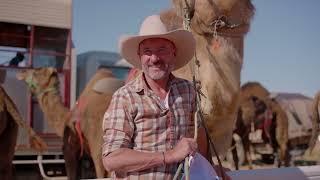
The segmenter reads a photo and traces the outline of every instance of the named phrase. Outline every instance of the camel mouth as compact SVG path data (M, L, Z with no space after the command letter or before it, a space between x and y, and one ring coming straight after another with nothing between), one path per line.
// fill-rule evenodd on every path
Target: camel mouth
M59 83L58 74L56 69L54 68L39 68L35 69L23 70L16 74L16 78L19 80L23 80L26 84L31 93L36 95L37 96L41 95L48 92L55 91L58 89ZM43 79L39 79L40 76Z

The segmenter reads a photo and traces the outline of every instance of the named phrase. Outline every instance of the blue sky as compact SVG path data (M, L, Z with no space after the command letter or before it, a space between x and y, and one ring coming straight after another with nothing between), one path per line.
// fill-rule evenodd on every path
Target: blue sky
M320 88L320 26L319 22L320 14L319 10L320 4L320 0L310 0L306 1L300 0L254 0L252 1L256 8L256 14L252 23L251 29L245 40L244 63L241 75L241 82L244 83L248 81L257 81L263 84L268 90L278 92L297 92L312 97ZM125 34L136 34L142 21L146 16L160 12L161 10L170 8L172 4L170 0L99 0L74 0L73 25L73 38L78 54L84 52L92 50L98 50L114 52L118 52L117 45L117 41L120 35Z

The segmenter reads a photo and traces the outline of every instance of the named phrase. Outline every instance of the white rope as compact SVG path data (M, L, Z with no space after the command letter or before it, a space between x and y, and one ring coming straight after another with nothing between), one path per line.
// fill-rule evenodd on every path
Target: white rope
M200 90L198 84L199 83L196 77L197 74L199 75L200 73L200 63L197 58L196 53L193 59L194 64L192 68L191 68L193 75L193 79L194 87L196 91L196 101L197 109L196 111L197 115L195 119L194 139L197 140L198 132L198 120L200 120L206 132L207 138L209 138L209 146L211 150L213 150L217 157L219 164L220 168L220 172L223 180L225 179L225 177L223 173L223 168L219 157L212 141L209 136L208 131L203 121L203 115L201 109L201 95L203 95ZM190 31L190 26L191 20L190 15L190 11L188 8L187 2L185 0L186 6L184 9L184 16L183 25L185 30ZM188 180L190 179L189 174L189 157L187 156L184 161L184 167L185 179ZM217 38L218 34L217 33L217 29L221 26L225 26L225 22L220 19L218 19L214 24L214 38ZM180 163L174 177L174 180L176 180L179 176L181 172L183 163ZM197 68L197 73L195 73L195 65Z

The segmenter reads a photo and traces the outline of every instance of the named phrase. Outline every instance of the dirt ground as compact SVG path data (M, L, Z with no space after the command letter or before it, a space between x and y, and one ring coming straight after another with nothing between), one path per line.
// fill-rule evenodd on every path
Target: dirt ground
M292 161L291 166L305 166L316 165L320 165L320 141L317 141L317 143L311 154L309 149L305 151L306 152L301 155L295 155L292 157ZM258 155L253 155L253 169L262 169L273 168L277 168L276 164L268 163L262 161L260 156ZM235 169L233 165L233 162L230 162L226 160L223 161L223 166L232 170L236 170ZM241 165L240 168L240 170L248 170L250 166L246 165ZM217 162L216 159L215 162Z

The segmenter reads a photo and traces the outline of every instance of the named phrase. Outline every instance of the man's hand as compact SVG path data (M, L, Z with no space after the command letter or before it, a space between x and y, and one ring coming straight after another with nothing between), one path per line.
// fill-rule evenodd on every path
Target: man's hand
M231 180L230 176L229 176L225 173L231 170L227 168L225 168L223 166L223 171L225 179L226 180ZM222 176L220 172L220 166L218 165L213 165L213 167L219 177L223 177Z
M195 140L191 138L182 138L175 147L171 150L167 151L164 153L165 159L165 163L169 164L173 163L177 163L182 161L186 157L189 155L194 155L197 150L197 144Z

